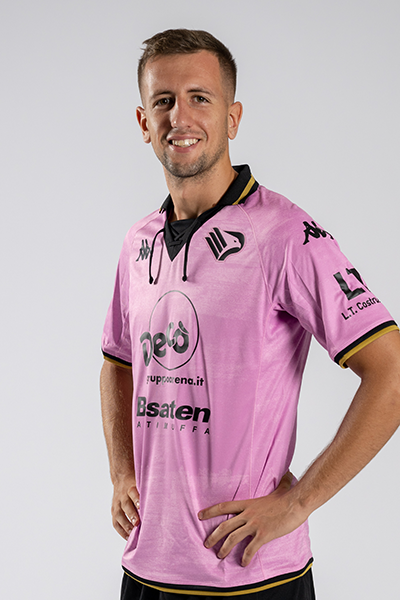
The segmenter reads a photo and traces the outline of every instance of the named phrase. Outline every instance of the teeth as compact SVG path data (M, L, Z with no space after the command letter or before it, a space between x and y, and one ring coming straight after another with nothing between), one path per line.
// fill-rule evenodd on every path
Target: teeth
M172 140L172 145L183 147L187 147L197 143L198 139L183 139L181 140Z

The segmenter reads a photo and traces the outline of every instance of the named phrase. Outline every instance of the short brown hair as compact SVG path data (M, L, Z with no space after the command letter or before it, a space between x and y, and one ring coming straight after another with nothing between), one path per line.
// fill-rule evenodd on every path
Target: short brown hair
M205 31L199 30L177 29L170 29L163 32L158 33L143 42L146 46L144 49L138 65L138 79L139 89L141 89L141 82L143 75L144 69L148 61L152 60L160 56L178 54L191 54L205 50L211 52L218 58L222 72L230 90L235 95L236 87L237 67L234 59L228 48L211 34Z

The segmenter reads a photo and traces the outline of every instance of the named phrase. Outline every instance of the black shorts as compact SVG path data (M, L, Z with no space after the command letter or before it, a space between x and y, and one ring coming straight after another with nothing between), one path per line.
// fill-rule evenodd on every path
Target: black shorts
M315 595L311 568L303 576L287 583L282 584L264 591L232 596L238 600L315 600ZM218 596L212 596L168 593L143 585L124 573L121 590L121 600L223 600L224 597Z

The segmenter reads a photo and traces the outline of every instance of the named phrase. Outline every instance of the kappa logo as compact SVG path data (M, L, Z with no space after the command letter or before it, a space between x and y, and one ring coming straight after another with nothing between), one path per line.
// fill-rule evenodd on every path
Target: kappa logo
M212 231L209 232L209 236L206 236L205 239L215 257L219 261L223 261L230 255L238 252L243 248L245 241L244 233L230 231L222 231L215 226Z
M150 247L149 247L147 239L143 240L142 239L141 249L140 247L138 258L137 256L136 262L140 260L140 259L143 260L147 259L150 253Z
M326 238L324 237L329 236L333 241L334 237L328 232L322 229L312 220L310 225L307 221L303 221L305 228L304 230L305 238L303 245L305 245L310 242L309 238L310 236L317 239L321 237Z

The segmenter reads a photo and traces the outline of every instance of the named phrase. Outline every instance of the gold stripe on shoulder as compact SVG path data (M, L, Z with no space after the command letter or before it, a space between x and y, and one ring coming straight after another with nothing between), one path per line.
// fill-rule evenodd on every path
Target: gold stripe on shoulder
M305 575L313 565L313 561L298 575L261 586L243 590L236 591L220 592L212 590L202 591L190 589L183 589L165 588L161 586L153 585L147 583L145 584L131 575L131 574L124 571L127 575L139 583L160 591L169 593L180 594L186 594L202 596L215 596L222 597L237 596L259 592L291 582Z
M233 205L237 204L247 195L254 184L255 182L254 176L252 174L247 184L239 198L234 202L233 201Z
M339 364L344 370L346 367L346 362L349 358L368 345L372 342L388 332L393 331L399 330L399 327L396 325L391 325L377 332L353 348L342 357L339 362Z

